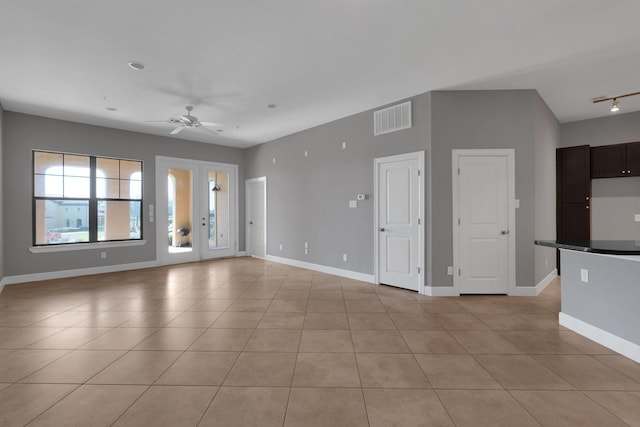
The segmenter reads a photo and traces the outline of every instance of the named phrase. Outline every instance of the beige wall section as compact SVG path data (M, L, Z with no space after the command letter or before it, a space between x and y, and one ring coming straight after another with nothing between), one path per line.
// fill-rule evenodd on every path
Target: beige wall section
M191 242L191 233L185 237L178 235L177 230L180 228L187 228L192 231L193 230L192 217L192 174L190 170L173 169L169 169L169 173L175 178L175 196L174 215L173 242L174 246Z
M107 203L107 208L105 212L105 240L124 240L130 238L130 207L128 202L117 202L111 201Z
M45 201L38 201L38 208L35 209L36 236L36 244L47 244L46 232L45 211L44 206Z

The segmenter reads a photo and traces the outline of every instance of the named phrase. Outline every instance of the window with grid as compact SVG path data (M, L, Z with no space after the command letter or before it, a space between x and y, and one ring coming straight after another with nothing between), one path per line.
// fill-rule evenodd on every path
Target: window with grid
M33 151L33 244L37 246L110 241L137 240L142 239L142 165L141 161L52 152Z

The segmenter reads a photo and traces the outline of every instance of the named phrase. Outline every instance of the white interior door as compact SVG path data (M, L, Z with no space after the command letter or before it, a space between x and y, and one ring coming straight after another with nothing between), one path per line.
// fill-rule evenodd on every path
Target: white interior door
M509 157L505 155L476 154L466 155L457 155L457 174L454 179L454 186L458 185L453 197L457 196L457 216L458 246L458 284L460 293L487 294L509 294L510 278L510 248L513 224L510 218L510 188Z
M422 243L420 218L422 211L422 189L420 171L424 162L422 153L412 153L412 154L376 159L377 243L377 279L378 283L419 291L420 289Z
M156 156L156 213L157 259L162 264L170 264L196 261L211 258L235 255L236 247L237 199L236 195L237 179L237 166Z
M246 193L247 243L247 250L249 255L261 258L265 257L266 251L266 176L260 178L250 179L246 181Z

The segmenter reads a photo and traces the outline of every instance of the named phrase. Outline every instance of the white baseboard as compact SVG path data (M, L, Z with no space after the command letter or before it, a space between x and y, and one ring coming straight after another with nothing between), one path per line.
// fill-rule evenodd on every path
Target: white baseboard
M244 257L248 255L247 252L248 251L236 251L236 257Z
M4 277L1 282L2 286L6 285L38 281L81 276L139 269L150 268L159 266L159 262L153 261L105 266L78 269L29 274Z
M270 255L266 255L264 259L270 261L278 263L311 270L334 275L370 283L375 283L375 279L374 275L366 274L338 268L311 263L287 258L278 257Z
M454 286L443 286L439 287L429 286L424 286L424 295L436 297L445 296L459 296L459 293L455 292Z
M597 327L575 318L565 313L559 312L559 324L602 345L627 357L640 364L640 345L636 344Z
M557 269L553 269L550 273L534 286L520 287L516 286L514 292L509 294L511 296L536 296L540 294L557 276Z

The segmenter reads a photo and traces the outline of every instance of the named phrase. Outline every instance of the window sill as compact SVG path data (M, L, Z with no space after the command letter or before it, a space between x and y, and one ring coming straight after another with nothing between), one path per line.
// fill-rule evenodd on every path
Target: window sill
M93 243L81 243L60 245L40 246L33 246L28 249L32 253L48 253L98 249L103 249L121 247L126 247L141 246L146 244L146 240L135 240L133 241L101 242Z

